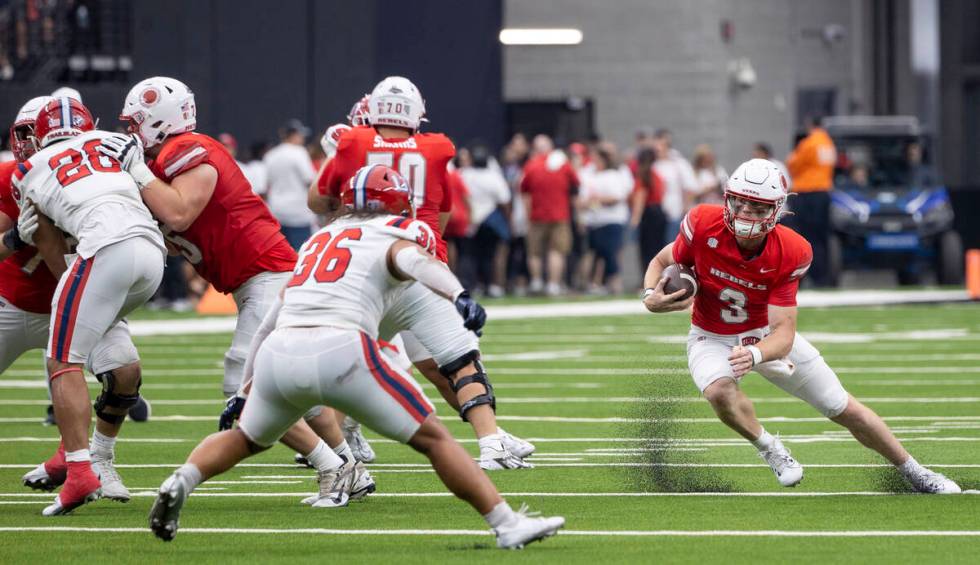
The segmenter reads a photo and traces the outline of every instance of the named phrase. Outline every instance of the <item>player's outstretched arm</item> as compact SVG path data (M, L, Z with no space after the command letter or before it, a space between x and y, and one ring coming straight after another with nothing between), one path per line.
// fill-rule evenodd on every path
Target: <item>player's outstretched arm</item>
M736 377L740 377L748 372L756 365L765 362L783 358L790 354L795 338L796 333L797 307L784 307L769 305L768 311L770 334L754 345L733 347L729 360L731 364Z
M486 321L486 313L482 306L473 300L453 273L449 270L448 266L434 257L417 244L404 240L399 240L390 247L387 256L388 268L392 275L401 280L416 280L437 294L453 302L464 321L464 327L479 334Z
M650 312L661 313L688 309L694 300L693 296L683 300L679 298L686 292L682 289L670 294L664 294L664 288L666 280L662 278L662 274L665 269L675 262L673 258L673 242L663 248L650 262L644 277L644 285L643 304Z
M210 199L216 187L218 176L217 170L207 163L203 163L184 172L175 177L170 185L156 177L145 163L144 148L138 136L112 135L103 139L98 151L118 161L123 169L131 176L140 188L144 202L156 218L174 231L183 232L196 220Z

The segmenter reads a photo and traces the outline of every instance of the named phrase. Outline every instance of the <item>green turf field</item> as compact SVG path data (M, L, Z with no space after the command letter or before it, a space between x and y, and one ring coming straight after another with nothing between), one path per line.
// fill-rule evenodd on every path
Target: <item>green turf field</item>
M153 403L153 419L146 424L127 423L117 448L118 469L135 496L127 505L101 500L66 517L42 518L39 512L54 496L22 488L19 477L55 450L58 430L40 425L46 399L39 374L40 354L28 354L0 377L0 563L77 562L167 563L290 562L399 563L469 562L634 563L671 562L976 562L980 553L980 496L933 497L909 494L897 473L812 409L751 374L743 382L768 430L780 435L806 469L805 481L796 489L782 489L752 447L716 421L687 375L683 341L689 319L681 314L489 322L483 341L488 369L497 389L500 425L536 443L535 470L495 472L491 476L513 505L567 517L566 533L518 552L498 552L480 517L446 493L421 456L372 434L378 462L369 466L378 484L378 493L345 509L311 509L298 502L315 489L310 471L291 465L292 454L280 446L203 485L186 505L177 539L169 545L156 540L145 527L154 489L215 426L221 407L221 357L231 338L227 334L147 337L136 340L144 360L144 393ZM964 489L980 489L980 304L801 310L800 329L823 353L850 391L883 415L918 460L956 479ZM478 453L471 431L438 399L439 413L472 453ZM426 392L436 401L435 388L425 383Z

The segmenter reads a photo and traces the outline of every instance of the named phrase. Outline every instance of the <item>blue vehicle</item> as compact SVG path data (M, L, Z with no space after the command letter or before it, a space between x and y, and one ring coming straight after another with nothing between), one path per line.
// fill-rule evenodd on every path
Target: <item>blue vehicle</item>
M848 116L825 118L824 125L837 147L837 163L834 180L835 190L831 192L831 220L833 231L829 244L829 270L834 283L843 269L895 269L900 284L920 284L924 273L931 268L939 284L959 284L963 281L964 255L961 237L953 228L953 211L948 193L927 160L929 138L921 133L917 118L909 116Z

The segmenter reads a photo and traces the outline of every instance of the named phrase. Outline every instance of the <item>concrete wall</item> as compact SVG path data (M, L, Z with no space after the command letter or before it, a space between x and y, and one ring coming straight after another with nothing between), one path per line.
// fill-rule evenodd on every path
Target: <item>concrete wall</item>
M867 33L870 0L823 0L816 2L785 0L696 0L674 1L623 0L601 3L590 0L504 0L504 22L506 27L575 27L584 30L583 44L564 47L504 46L504 97L506 101L561 99L570 95L592 98L596 104L596 124L601 135L628 146L638 125L672 128L678 147L688 155L697 143L712 143L721 161L730 170L749 155L754 141L769 141L779 157L788 153L796 125L796 91L802 87L837 88L837 112L869 110L870 80ZM733 88L727 70L731 60L748 57L758 76L755 87L745 90ZM828 44L819 37L820 29L831 23L841 24L846 32L842 40ZM735 30L730 43L721 40L721 21L730 19Z

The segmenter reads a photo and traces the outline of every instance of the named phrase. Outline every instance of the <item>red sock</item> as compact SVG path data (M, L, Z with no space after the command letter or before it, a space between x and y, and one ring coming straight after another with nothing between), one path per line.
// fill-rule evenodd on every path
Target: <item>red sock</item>
M63 480L67 472L67 466L63 440L59 445L59 446L55 454L44 463L45 470L51 478L60 478Z
M59 496L62 504L67 505L82 501L90 494L98 489L102 485L92 470L90 461L67 462L68 474L67 480Z

